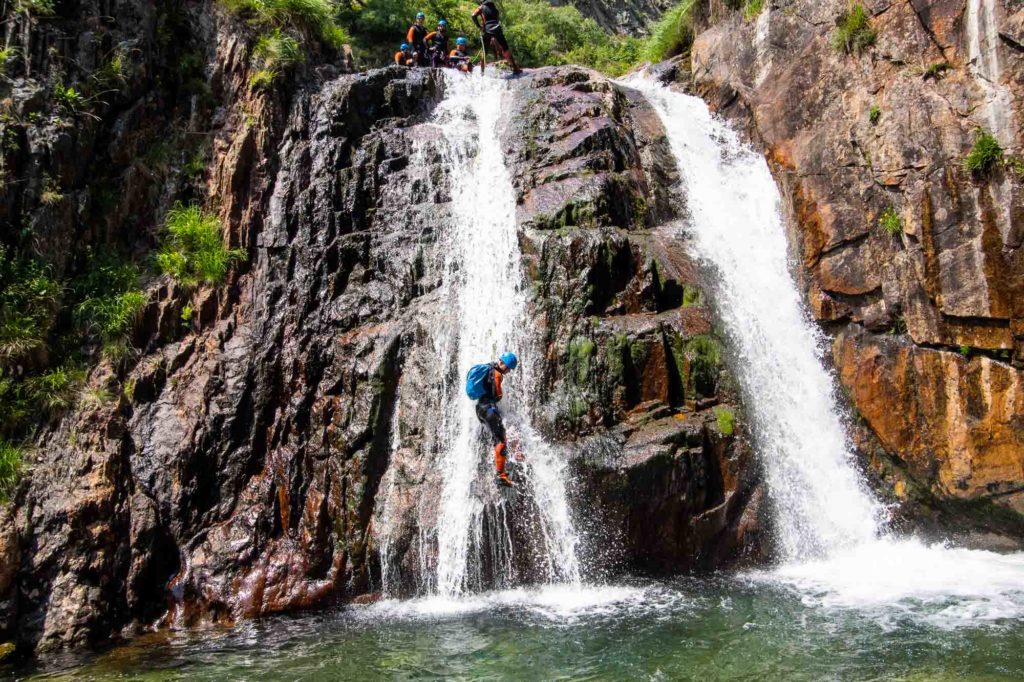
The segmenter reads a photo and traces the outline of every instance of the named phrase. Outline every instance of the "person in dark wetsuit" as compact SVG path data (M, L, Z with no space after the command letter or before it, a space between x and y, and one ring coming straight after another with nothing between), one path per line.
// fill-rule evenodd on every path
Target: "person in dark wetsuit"
M415 23L409 29L407 33L407 42L416 54L417 65L422 66L428 66L428 61L427 46L425 40L428 32L425 26L425 14L421 12L416 15Z
M425 38L425 42L429 55L431 67L444 67L448 66L448 45L449 37L447 31L447 21L443 19L438 21L436 30L427 34Z
M482 31L484 51L491 45L499 57L506 60L513 69L513 74L518 74L522 72L515 61L500 23L500 15L494 0L485 0L472 12L472 18L477 27ZM484 62L481 60L481 71L484 71Z
M467 51L468 43L467 38L459 36L456 41L456 49L452 50L449 56L448 61L449 66L463 73L470 73L472 70L472 63L471 58Z
M506 352L500 357L499 361L491 365L492 370L489 374L486 381L487 392L484 396L478 399L475 409L478 420L487 425L491 432L495 445L494 452L497 475L496 480L499 485L514 488L514 484L508 476L506 469L506 460L507 442L505 429L502 416L497 406L503 395L502 388L502 379L504 374L515 369L518 363L516 355L510 352Z

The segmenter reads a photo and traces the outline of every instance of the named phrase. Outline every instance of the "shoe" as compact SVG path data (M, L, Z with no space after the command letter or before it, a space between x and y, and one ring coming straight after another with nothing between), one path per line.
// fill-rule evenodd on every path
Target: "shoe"
M499 486L511 488L516 487L512 480L508 477L507 473L501 473L496 476L496 482Z

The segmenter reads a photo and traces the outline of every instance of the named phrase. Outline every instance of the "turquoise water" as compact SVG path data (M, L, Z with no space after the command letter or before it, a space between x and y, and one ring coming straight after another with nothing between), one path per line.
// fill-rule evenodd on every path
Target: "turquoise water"
M955 598L907 605L902 609L830 607L786 586L741 578L717 577L611 587L553 588L495 593L459 602L435 600L392 602L295 617L278 617L225 629L151 635L88 660L50 659L41 669L16 671L19 678L59 680L357 680L380 679L711 680L889 680L999 680L1024 678L1024 625L1019 618L991 618L974 625L958 610Z

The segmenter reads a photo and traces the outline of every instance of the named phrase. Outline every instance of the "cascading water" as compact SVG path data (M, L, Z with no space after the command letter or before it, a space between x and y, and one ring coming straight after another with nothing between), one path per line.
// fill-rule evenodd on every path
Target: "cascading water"
M870 495L855 469L843 425L838 415L832 379L822 366L823 338L813 325L789 273L785 235L780 213L780 196L764 158L744 145L729 127L712 116L700 99L671 91L649 77L638 74L626 84L643 92L662 119L679 167L690 216L687 226L697 257L717 275L717 310L733 343L751 427L765 472L784 564L770 573L752 574L753 578L797 587L805 601L869 609L892 608L899 602L915 607L940 604L939 624L951 626L1024 614L1024 554L1006 555L926 545L916 540L884 537L883 507Z
M753 424L777 513L779 540L785 557L794 559L818 556L843 546L868 541L878 534L879 505L870 498L850 463L851 456L835 404L831 381L820 361L821 339L804 310L787 266L787 247L779 210L780 196L763 158L742 145L733 131L711 117L702 100L669 92L651 81L637 79L628 84L642 90L663 117L684 180L691 221L689 225L697 257L713 267L718 278L718 310L733 340Z
M452 215L454 223L448 235L446 277L457 322L457 377L464 377L472 365L492 360L505 350L516 350L524 359L521 376L510 375L504 409L512 431L528 454L527 485L536 503L539 535L534 554L545 559L546 575L529 578L579 582L579 568L575 553L576 541L566 497L562 458L531 429L526 418L514 416L530 405L531 371L529 329L515 215L515 196L500 146L499 133L501 102L506 85L503 80L447 74L447 96L435 116L445 141L443 153L452 179ZM487 564L494 586L511 586L515 575L515 545L510 534L509 514L515 513L495 490L490 446L479 439L480 428L471 402L463 395L461 381L457 381L439 426L444 435L443 488L437 534L436 593L451 598L481 586L480 574Z

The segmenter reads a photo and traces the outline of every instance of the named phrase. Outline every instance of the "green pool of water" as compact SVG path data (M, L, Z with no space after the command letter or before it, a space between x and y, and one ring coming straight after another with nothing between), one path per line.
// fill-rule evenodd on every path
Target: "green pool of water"
M76 680L358 680L381 679L705 680L889 680L995 680L1024 678L1024 624L1017 617L989 618L972 624L968 607L951 598L899 609L828 606L786 586L739 578L718 577L609 587L551 588L493 593L461 601L417 600L346 608L335 612L272 618L235 627L145 636L129 645L83 659L44 659L33 668L5 671L22 679Z

